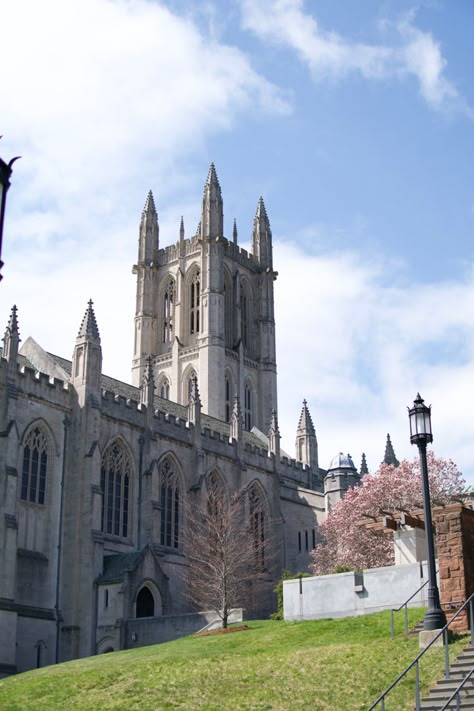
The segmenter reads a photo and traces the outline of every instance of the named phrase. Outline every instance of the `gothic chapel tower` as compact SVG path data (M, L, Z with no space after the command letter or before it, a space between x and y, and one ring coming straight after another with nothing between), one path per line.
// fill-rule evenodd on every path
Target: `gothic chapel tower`
M187 406L193 378L197 376L203 409L206 414L230 422L235 395L240 401L244 428L250 430L254 425L267 434L273 410L277 411L277 387L273 282L278 274L273 271L271 230L263 199L259 199L253 225L251 255L238 246L235 220L231 240L224 238L222 193L213 163L204 186L201 221L195 236L185 240L183 219L176 244L160 249L158 218L152 193L148 194L141 220L139 234L138 261L133 270L137 277L137 291L132 381L135 386L140 386L148 356L152 357L157 393L161 397Z

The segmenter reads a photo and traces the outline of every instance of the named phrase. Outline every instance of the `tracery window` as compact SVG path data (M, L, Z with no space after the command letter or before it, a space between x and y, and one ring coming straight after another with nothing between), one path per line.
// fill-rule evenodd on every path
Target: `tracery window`
M248 495L249 501L250 528L252 534L255 558L259 568L263 570L265 562L265 507L262 493L258 486L253 486L250 490Z
M200 271L197 269L193 276L190 286L189 298L190 300L190 334L200 333Z
M172 548L178 548L179 544L180 499L179 478L172 460L168 456L161 464L159 468L160 494L160 513L161 517L160 526L160 544Z
M115 441L109 445L103 454L101 468L102 512L101 530L106 533L122 537L127 537L129 528L129 504L131 473L131 462L127 451L121 442Z
M252 402L252 391L250 386L246 383L244 394L244 425L246 430L250 431L253 425L252 410L253 403Z
M161 382L159 388L159 396L164 399L169 399L170 389L169 380L165 377L164 377Z
M170 278L167 285L163 301L163 343L169 343L173 340L174 317L175 287L174 279Z
M25 441L23 453L22 481L21 488L21 499L33 503L44 504L45 500L48 454L48 447L47 438L43 430L39 427L35 427L28 435Z
M234 344L233 341L233 318L232 289L230 280L225 272L224 277L224 326L225 344L226 348L232 348Z

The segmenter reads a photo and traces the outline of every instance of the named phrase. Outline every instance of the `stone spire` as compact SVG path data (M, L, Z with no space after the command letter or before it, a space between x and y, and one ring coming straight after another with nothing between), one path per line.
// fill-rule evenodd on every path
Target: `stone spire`
M237 228L236 220L234 217L233 228L233 243L236 244L237 244L238 233Z
M395 455L392 443L389 434L387 434L387 438L384 458L382 463L388 465L392 465L395 467L399 467L399 462Z
M364 476L364 475L369 473L368 466L367 467L366 457L365 453L362 453L362 456L360 468L360 477Z
M155 384L153 366L153 359L150 354L146 359L146 364L140 389L140 402L148 408L146 409L153 411Z
M257 206L256 214L254 220L252 236L252 253L258 260L262 267L272 270L272 235L269 221L263 199L261 196Z
M304 400L298 424L296 436L296 459L304 464L310 466L316 476L319 476L318 453L318 445L315 430L309 410L307 406L307 401Z
M138 260L139 264L144 264L149 265L154 259L155 252L158 250L159 242L159 232L158 217L153 196L151 189L148 193L142 213L139 232L139 245Z
M201 409L201 402L199 393L197 376L195 374L191 381L188 406L188 421L192 423L196 426L199 426L200 421Z
M16 363L19 347L20 338L19 335L19 330L17 316L17 308L15 304L12 308L9 320L5 332L3 340L3 348L2 357L10 363L12 363L16 368Z
M234 439L238 441L242 440L242 418L241 414L240 401L237 393L234 398L233 407L230 420L230 439Z
M100 397L100 389L102 362L101 342L92 300L89 300L88 305L80 326L73 354L72 363L71 381L78 392L79 402L83 405L90 394L97 403Z
M185 237L185 232L183 216L181 216L180 227L179 236L180 234L180 241L183 241Z
M272 409L269 431L268 435L269 443L269 453L273 453L277 459L279 459L280 453L280 434L276 410Z
M223 236L223 204L220 185L217 176L214 164L211 163L207 179L205 184L202 205L202 213L201 236L204 239L217 239Z
M93 301L90 299L84 316L82 320L77 339L89 338L96 341L100 346L100 337L95 315L93 308Z

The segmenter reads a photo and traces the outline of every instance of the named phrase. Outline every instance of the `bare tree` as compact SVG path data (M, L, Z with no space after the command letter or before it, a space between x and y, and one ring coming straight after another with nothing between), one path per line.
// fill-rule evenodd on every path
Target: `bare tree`
M189 600L201 610L214 610L221 618L224 629L228 624L229 614L233 608L245 606L262 581L266 579L265 571L270 550L266 530L268 526L262 501L247 491L238 493L228 499L217 477L212 481L212 474L208 486L208 500L199 506L189 506L187 510L185 544L188 563L186 574L186 593Z

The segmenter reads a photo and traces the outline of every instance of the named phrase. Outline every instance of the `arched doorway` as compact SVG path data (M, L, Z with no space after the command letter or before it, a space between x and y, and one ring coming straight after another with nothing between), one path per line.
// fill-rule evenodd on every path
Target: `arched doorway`
M149 588L146 586L142 588L138 594L136 602L136 618L149 617L154 617L154 606L155 608L154 598Z

